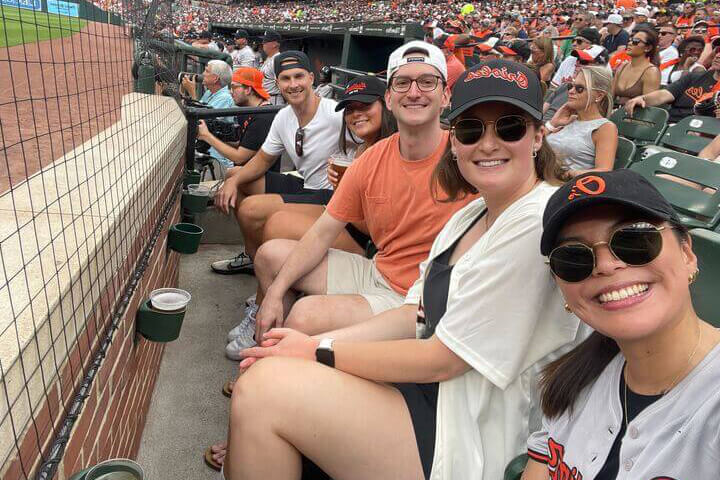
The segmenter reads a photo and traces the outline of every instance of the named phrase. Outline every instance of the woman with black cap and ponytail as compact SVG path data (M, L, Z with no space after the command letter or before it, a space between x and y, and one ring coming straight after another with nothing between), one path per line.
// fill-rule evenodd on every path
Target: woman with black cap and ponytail
M402 478L498 480L507 462L522 451L531 427L532 393L537 366L577 340L580 321L564 310L561 295L548 274L538 248L542 229L542 211L564 172L544 140L542 124L542 89L537 75L525 65L502 60L484 62L462 74L454 86L450 115L450 142L433 175L432 189L438 201L451 201L477 192L482 196L454 214L437 236L427 260L420 265L420 277L407 294L406 305L415 308L416 316L392 318L380 315L360 324L313 338L288 328L274 328L265 334L259 347L244 349L241 367L246 368L233 392L228 448L224 464L225 479L300 479L303 455L311 460L332 478ZM406 96L396 96L391 107L421 112L429 78L398 77ZM387 323L395 322L390 336Z
M720 464L720 331L698 317L693 307L689 286L700 274L689 234L667 201L645 178L629 170L585 173L563 186L548 202L540 251L549 258L549 267L567 302L566 307L596 331L577 347L545 368L541 382L543 428L528 439L529 462L522 480L544 480L552 478L593 480L626 479L718 479Z

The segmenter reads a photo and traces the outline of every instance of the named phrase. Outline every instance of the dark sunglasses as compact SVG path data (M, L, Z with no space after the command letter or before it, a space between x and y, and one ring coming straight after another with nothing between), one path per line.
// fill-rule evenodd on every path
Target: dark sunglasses
M660 31L659 34L660 36L671 35L675 34L675 32L673 31Z
M612 233L609 242L599 242L590 246L578 242L559 246L552 250L547 261L553 274L565 282L574 283L582 281L591 276L596 265L594 248L601 245L607 245L614 257L630 266L642 266L650 263L657 258L661 251L663 244L661 231L668 227L658 227L646 222L642 222L631 225L622 226Z
M568 91L574 90L577 94L582 94L587 90L585 86L577 84L571 83L570 83L568 87Z
M304 128L298 128L295 135L295 152L298 157L303 157L304 136L305 132L304 133Z
M450 128L458 142L464 145L471 145L476 143L481 139L485 132L486 124L493 124L495 133L500 140L507 142L515 142L521 140L527 132L527 119L519 115L510 115L501 117L494 121L490 121L486 122L482 120L473 118L459 120Z
M647 42L638 38L633 38L628 42L634 46L640 45L641 43L643 44L647 44Z

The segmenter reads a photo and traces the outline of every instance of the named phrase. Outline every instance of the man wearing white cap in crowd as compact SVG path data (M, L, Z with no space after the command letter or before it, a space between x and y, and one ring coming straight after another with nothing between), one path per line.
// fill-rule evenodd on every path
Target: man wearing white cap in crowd
M625 49L629 40L629 33L622 28L623 22L622 16L618 14L612 14L604 21L608 33L603 40L602 44L607 50L609 54L621 51Z
M434 238L452 215L476 197L472 195L452 203L435 202L430 191L430 180L433 171L447 147L449 134L441 128L440 113L449 102L449 91L446 86L447 68L443 53L435 46L422 41L412 41L396 49L390 56L387 69L388 89L385 95L386 104L397 120L398 133L376 143L352 163L344 175L325 212L300 241L272 240L259 248L256 258L256 276L264 296L257 318L256 340L272 327L283 325L312 334L359 323L387 310L401 310L406 292L419 276L419 264L427 257ZM371 238L379 250L373 259L329 248L348 222L365 221ZM309 294L293 304L297 291Z
M649 23L650 13L648 9L643 7L639 7L634 10L634 22L632 26L633 29L641 24L645 24Z

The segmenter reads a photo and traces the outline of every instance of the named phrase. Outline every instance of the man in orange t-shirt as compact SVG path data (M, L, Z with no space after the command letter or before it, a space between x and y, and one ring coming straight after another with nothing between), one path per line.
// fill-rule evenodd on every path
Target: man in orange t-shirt
M256 258L256 275L264 298L257 316L256 341L271 327L284 325L312 335L363 322L384 311L403 308L404 296L419 275L419 264L426 259L435 237L452 215L476 197L471 196L454 203L435 202L430 189L431 175L448 146L449 133L441 128L440 113L449 101L449 91L446 87L447 69L444 55L436 46L420 41L412 41L398 48L390 56L387 73L390 84L384 99L397 120L398 133L375 144L354 161L345 173L325 212L300 241L272 240L259 249ZM329 248L348 222L364 221L378 252L373 259ZM288 311L297 291L308 294Z

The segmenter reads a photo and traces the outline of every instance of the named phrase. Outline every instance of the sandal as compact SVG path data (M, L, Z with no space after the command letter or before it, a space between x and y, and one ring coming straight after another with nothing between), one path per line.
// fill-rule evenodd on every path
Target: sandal
M215 461L212 456L213 455L212 448L213 447L208 447L205 451L204 456L204 460L207 465L211 468L217 471L221 471L222 465Z
M222 391L223 395L229 398L231 398L234 384L235 380L228 380L223 386Z

